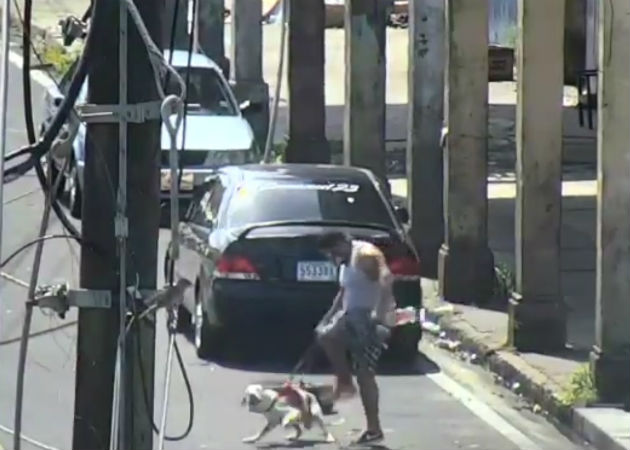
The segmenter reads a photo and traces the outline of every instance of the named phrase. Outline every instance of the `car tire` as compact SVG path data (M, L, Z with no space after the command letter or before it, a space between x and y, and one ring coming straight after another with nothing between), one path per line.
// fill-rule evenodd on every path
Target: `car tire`
M194 332L193 337L197 355L200 359L214 358L218 358L223 356L225 348L224 333L222 329L218 327L210 325L201 302L198 298L195 304L195 310L192 315Z
M69 174L69 195L68 203L71 216L77 219L81 219L82 195L81 188L79 182L78 170L75 163L73 164Z
M176 332L179 333L187 333L192 328L193 318L191 312L184 306L182 305L178 307L177 311Z
M398 362L406 363L409 362L413 362L419 354L419 348L420 336L418 330L412 325L410 326L403 326L398 332L394 341L390 343L393 358Z

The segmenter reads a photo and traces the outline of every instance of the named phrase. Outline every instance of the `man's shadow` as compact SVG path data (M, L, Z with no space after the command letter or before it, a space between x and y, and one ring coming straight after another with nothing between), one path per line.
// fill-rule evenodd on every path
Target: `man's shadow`
M364 444L362 445L338 442L330 444L325 444L319 440L309 440L308 439L290 442L272 443L267 443L255 446L258 449L263 449L267 450L276 449L290 449L313 448L320 445L325 445L325 448L340 450L393 450L389 447L382 444Z

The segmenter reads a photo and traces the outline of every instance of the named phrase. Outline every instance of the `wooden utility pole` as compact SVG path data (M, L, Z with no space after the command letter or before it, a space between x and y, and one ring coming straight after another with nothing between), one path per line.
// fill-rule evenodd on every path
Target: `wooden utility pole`
M119 124L113 121L88 124L82 211L82 238L93 245L82 247L80 284L85 290L111 290L115 306L110 309L82 308L79 313L73 441L73 450L109 450L116 351L119 328L119 269L114 221L118 180ZM160 123L157 117L149 121L127 124L127 200L128 236L126 270L128 284L135 285L137 274L140 290L154 290L156 286L157 246L159 227L159 175ZM88 99L90 104L111 105L119 104L119 0L95 0L92 22L94 40L89 69ZM126 374L123 379L127 394L124 408L126 412L124 448L143 450L152 448L152 413L155 329L142 329L140 337L142 360L147 378L144 382L149 394L149 412L142 400L142 388L137 357L136 335L129 333L126 356ZM158 100L152 74L145 47L132 20L128 17L127 102L131 105L140 102ZM154 41L162 47L161 22L164 1L148 0L138 3L138 9Z

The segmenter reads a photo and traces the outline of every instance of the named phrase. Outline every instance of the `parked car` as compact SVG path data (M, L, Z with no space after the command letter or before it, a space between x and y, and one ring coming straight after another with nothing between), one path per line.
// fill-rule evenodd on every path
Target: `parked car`
M194 282L194 289L189 289L178 314L178 326L181 332L192 326L197 353L201 358L222 353L227 342L239 334L263 335L279 327L296 330L295 339L310 339L313 329L331 305L337 291L337 269L317 248L317 236L328 231L341 231L376 244L384 251L390 268L395 276L394 293L399 307L421 307L419 260L399 218L409 219L404 208L394 208L382 186L371 172L363 169L337 166L284 164L229 166L220 169L195 191L194 199L180 228L180 256L173 267L175 280L184 277ZM399 356L409 357L416 354L421 332L419 323L396 327L389 348ZM165 276L170 268L170 246L164 261Z
M253 131L241 112L248 104L239 105L222 71L211 59L200 53L192 53L187 98L188 110L177 137L178 146L181 150L185 130L185 150L179 153L181 163L184 168L180 188L180 199L187 200L191 198L194 185L202 181L210 169L224 165L258 162L262 156L254 138ZM83 173L85 158L86 124L80 123L72 140L72 155L69 166L64 170L65 180L61 187L61 193L67 191L70 213L77 218L81 216L81 195L83 188ZM40 130L42 134L52 120L66 93L74 71L74 65L62 78L58 87L54 85L46 92L44 119ZM170 181L169 162L170 136L162 123L161 136L161 194L164 205L170 199ZM176 50L172 56L172 65L185 80L188 67L188 51ZM55 174L62 170L67 154L53 154L53 170ZM87 79L75 104L80 105L87 103ZM175 80L171 79L167 92L176 92L174 85ZM170 59L170 50L163 53L166 59Z

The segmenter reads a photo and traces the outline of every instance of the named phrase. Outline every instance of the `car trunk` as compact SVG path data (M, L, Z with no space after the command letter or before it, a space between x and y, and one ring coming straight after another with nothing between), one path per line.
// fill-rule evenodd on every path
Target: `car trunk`
M279 226L256 228L243 237L230 244L223 255L227 259L242 258L242 267L246 267L257 275L260 280L294 283L335 283L337 279L335 268L318 249L317 237L323 233L332 230L328 227L312 226ZM371 242L382 249L393 273L402 276L415 274L417 260L412 250L397 238L384 231L364 228L345 228L334 228L334 230L348 233L355 238Z

